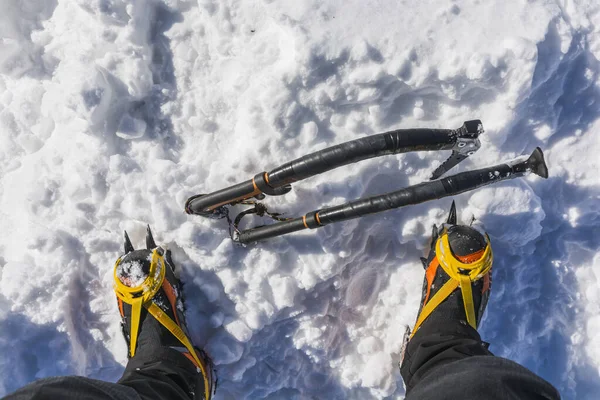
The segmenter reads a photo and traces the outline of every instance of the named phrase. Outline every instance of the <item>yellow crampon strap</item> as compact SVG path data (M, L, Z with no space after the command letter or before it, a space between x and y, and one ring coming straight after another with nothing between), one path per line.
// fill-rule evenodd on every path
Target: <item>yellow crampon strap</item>
M199 359L195 350L191 342L179 326L159 307L154 302L150 302L146 305L147 311L153 316L178 339L183 344L195 361L200 369L203 376L205 389L205 399L208 400L211 398L211 384L209 383L208 376L204 363Z
M418 318L410 338L412 338L421 325L432 312L436 308L460 286L461 290L467 321L475 330L477 327L472 290L472 282L482 278L490 271L493 261L493 254L491 249L489 237L486 235L487 244L483 254L480 259L472 263L463 263L456 259L450 248L447 231L445 229L438 239L436 245L436 256L441 266L450 278L428 302L423 308Z
M144 304L151 300L161 287L165 276L165 265L163 256L158 253L158 249L155 249L152 254L152 259L148 275L140 286L130 287L122 283L117 273L121 258L116 261L114 271L115 290L117 297L125 303L132 305L130 341L130 355L132 358L135 354L141 314L141 309Z
M205 389L205 400L211 399L211 384L208 379L208 375L204 364L199 358L192 344L181 328L158 306L151 300L162 286L165 276L165 263L163 255L158 252L159 248L153 250L150 268L148 275L141 285L134 287L130 287L122 283L117 274L117 268L121 261L121 257L117 260L114 271L115 291L119 299L132 306L130 340L130 355L132 358L135 354L140 323L142 306L146 308L149 313L182 343L199 367L203 376Z

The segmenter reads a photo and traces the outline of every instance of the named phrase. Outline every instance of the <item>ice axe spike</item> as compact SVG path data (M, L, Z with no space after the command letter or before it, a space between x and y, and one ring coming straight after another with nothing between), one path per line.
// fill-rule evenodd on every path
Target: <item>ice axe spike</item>
M152 234L151 229L149 225L147 225L146 240L146 246L148 250L152 250L157 247Z
M127 254L135 250L128 235L126 231L124 231L124 250L125 254Z

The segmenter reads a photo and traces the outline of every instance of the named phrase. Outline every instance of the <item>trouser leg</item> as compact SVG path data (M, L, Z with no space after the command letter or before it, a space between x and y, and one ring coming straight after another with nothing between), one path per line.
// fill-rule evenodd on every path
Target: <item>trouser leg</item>
M509 360L494 356L483 342L475 329L458 321L431 318L425 322L408 344L401 368L401 373L407 388L407 399L433 400L450 399L476 400L488 399L517 400L560 399L559 394L553 386L527 369Z
M74 400L140 400L140 398L134 389L123 385L77 376L66 376L62 377L55 377L38 380L20 389L4 398L2 400L51 400L55 399Z
M197 393L196 399L202 399L204 391L203 384L196 386L199 375L194 365L182 354L176 350L169 348L163 348L154 352L139 353L129 361L123 376L117 383L111 383L98 380L75 376L47 378L31 383L8 396L3 400L44 400L48 399L83 400L186 400L194 399L194 389Z
M118 382L135 390L143 400L157 400L161 399L170 400L204 399L204 384L201 375L189 359L178 351L170 348L162 348L159 352L145 353L139 353L130 360L122 377Z

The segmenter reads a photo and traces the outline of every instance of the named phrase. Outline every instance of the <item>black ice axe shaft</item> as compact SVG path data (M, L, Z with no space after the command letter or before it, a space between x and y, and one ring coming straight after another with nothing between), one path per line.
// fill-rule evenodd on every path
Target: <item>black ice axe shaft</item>
M532 172L544 178L548 178L548 170L544 160L543 153L539 147L526 159L522 158L506 163L487 168L465 172L437 180L423 183L382 195L361 199L337 206L319 210L308 213L302 217L242 231L239 235L239 243L250 243L306 229L314 229L337 222L344 221L375 213L455 195L504 180L520 177Z
M189 214L209 216L218 208L225 205L233 205L253 197L261 198L265 195L277 196L288 193L291 189L291 183L299 181L345 165L375 157L417 151L453 150L451 157L434 171L431 179L436 179L480 148L479 135L484 131L480 120L466 121L459 129L404 129L369 136L337 145L306 155L267 172L259 173L249 180L209 194L196 195L188 199L184 210Z

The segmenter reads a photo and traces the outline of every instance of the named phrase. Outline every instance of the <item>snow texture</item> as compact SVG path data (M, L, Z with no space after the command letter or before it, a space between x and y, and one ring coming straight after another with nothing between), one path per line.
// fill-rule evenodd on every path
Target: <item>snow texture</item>
M121 262L117 268L117 277L121 282L130 287L137 287L141 285L149 275L143 271L143 263L137 260L133 260L129 262Z
M397 367L405 324L415 323L423 272L418 257L424 255L432 223L442 222L451 203L449 198L241 248L229 241L226 223L183 214L183 204L190 195L216 190L315 150L386 130L415 127L458 128L465 120L481 118L486 129L480 151L455 171L492 165L542 147L551 172L548 181L532 176L457 196L460 217L467 223L473 215L489 232L495 251L494 288L481 333L497 355L514 359L553 383L566 399L595 399L600 388L600 161L600 62L600 8L596 0L509 1L427 0L418 2L371 0L0 0L0 217L0 396L44 376L75 374L114 381L120 377L127 359L112 286L114 260L120 255L122 230L127 229L135 243L142 244L146 222L152 226L156 238L170 247L186 284L187 314L194 341L209 351L219 369L219 399L402 399L405 394ZM404 154L362 162L298 183L289 195L267 199L269 207L292 215L421 182L448 156L447 152Z

